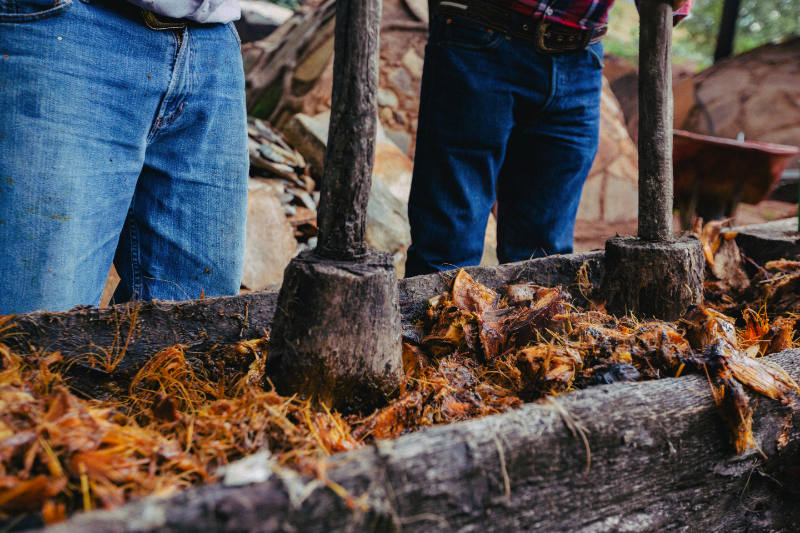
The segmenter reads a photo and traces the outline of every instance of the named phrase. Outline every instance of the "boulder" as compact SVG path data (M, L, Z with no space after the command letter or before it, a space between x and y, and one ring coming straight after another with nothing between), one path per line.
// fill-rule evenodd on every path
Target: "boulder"
M413 48L409 48L403 56L401 60L403 65L414 78L420 80L422 76L423 66L423 59L416 52Z
M284 270L296 252L297 246L293 229L286 217L280 202L268 187L251 181L248 191L248 204L246 234L246 243L242 285L249 290L262 290L270 285L282 282Z
M392 90L384 88L379 88L377 95L377 101L379 106L384 107L396 108L400 104L397 96Z
M410 230L407 215L407 204L396 198L387 185L381 179L372 179L370 194L367 211L366 241L369 246L375 249L393 254L395 258L395 266L399 269L405 260L405 252L411 241Z
M265 38L292 16L293 10L266 1L242 0L239 2L241 9L242 15L235 25L243 44Z
M427 24L429 21L429 15L428 4L427 0L404 0L404 3L416 18L423 22Z
M375 176L386 184L393 195L404 204L407 204L410 192L413 163L393 140L379 123L375 149L375 155L374 172ZM397 136L398 132L393 132L391 136Z
M632 63L624 59L607 54L604 58L605 66L603 70L604 75L608 80L612 90L620 105L629 134L635 144L638 138L638 68ZM673 125L674 129L681 129L695 103L694 65L690 63L673 64L673 100L674 104Z
M379 124L376 138L374 175L367 212L367 226L366 235L367 243L375 249L396 255L396 263L401 261L410 242L410 233L407 216L407 204L411 178L412 164L409 158L388 138ZM320 176L327 141L330 111L312 117L304 114L297 114L289 121L284 129L284 133L289 141L311 165L313 176L315 165L319 165Z
M284 135L293 148L300 152L309 165L312 177L317 180L321 178L322 174L324 155L327 139L328 122L301 113L293 116L282 129Z

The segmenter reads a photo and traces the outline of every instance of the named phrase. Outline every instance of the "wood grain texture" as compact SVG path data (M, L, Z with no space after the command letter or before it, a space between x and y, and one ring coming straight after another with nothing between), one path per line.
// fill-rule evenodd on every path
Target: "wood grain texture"
M673 217L672 128L673 116L671 54L672 12L671 5L664 0L643 0L640 5L639 78L639 133L638 138L639 160L639 190L638 235L641 239L651 241L670 241L673 237Z
M800 235L797 231L797 217L754 225L733 228L737 233L736 240L737 244L745 255L760 264L764 263L770 260L783 258L790 259L797 259L800 255Z
M276 467L268 481L242 487L204 486L164 499L150 499L111 511L75 516L71 521L49 528L49 532L180 531L297 531L325 533L339 531L565 531L588 532L635 531L796 531L800 524L800 497L796 484L800 445L797 403L786 407L775 401L760 398L755 415L754 433L763 454L754 450L735 457L704 377L690 376L655 381L602 386L563 395L549 403L528 404L510 413L433 428L329 458L327 476L347 490L359 504L354 509L319 482ZM791 350L766 358L783 366L795 379L800 379L800 350Z

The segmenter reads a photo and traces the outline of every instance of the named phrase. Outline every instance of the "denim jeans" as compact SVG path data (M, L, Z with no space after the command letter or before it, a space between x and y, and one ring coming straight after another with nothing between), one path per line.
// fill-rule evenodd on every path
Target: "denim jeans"
M62 0L54 6L53 0L0 0L0 221L0 313L67 309L77 305L98 305L112 259L121 278L114 300L147 299L173 300L238 293L241 278L246 208L248 165L244 79L238 38L231 24L192 25L183 30L153 31L144 25L140 10L121 0Z
M435 18L425 55L415 161L409 206L412 242L406 265L406 276L410 276L480 263L487 220L495 200L498 208L498 257L502 263L572 251L574 223L583 186L597 150L602 79L602 45L598 43L585 50L549 55L537 52L530 41L510 37L467 20L453 17L446 20Z

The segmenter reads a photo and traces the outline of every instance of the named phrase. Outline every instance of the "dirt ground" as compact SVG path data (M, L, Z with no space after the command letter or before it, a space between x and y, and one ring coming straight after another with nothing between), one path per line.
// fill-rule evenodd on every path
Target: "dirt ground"
M603 248L606 240L616 235L634 235L638 229L635 221L613 224L598 222L577 221L575 235L575 251L585 251ZM740 204L732 222L734 226L756 224L784 218L798 216L798 204L771 200L767 200L755 205ZM674 228L680 228L678 217L675 215Z

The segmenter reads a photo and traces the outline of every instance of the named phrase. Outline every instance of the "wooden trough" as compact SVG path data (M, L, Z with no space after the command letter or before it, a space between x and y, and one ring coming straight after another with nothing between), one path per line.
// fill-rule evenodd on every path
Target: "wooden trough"
M637 383L620 383L578 391L500 415L432 428L330 457L326 476L343 487L358 500L350 504L319 482L274 465L266 454L243 459L247 476L226 475L221 482L191 489L165 499L150 498L112 510L84 513L46 530L51 532L176 531L592 531L798 531L800 525L800 432L796 419L800 405L787 406L761 398L754 417L754 435L761 449L735 457L705 378L690 376ZM218 345L261 336L270 328L277 292L268 292L174 304L154 303L140 305L137 314L124 306L105 310L79 309L63 313L35 313L18 317L18 323L29 334L16 342L61 350L66 355L83 353L91 344L114 350L113 340L132 331L120 369L134 373L155 351L178 342L190 345L199 355ZM476 280L492 288L517 280L570 285L585 262L596 285L604 273L602 251L534 260L491 268L477 267L468 270ZM760 258L796 257L800 252L795 219L741 230L737 241L747 254ZM427 299L445 290L448 276L431 275L401 281L400 294L405 335L414 336L413 322L425 308ZM800 381L800 350L790 350L769 357ZM84 385L103 383L87 369Z

